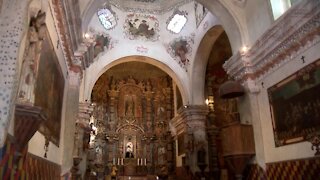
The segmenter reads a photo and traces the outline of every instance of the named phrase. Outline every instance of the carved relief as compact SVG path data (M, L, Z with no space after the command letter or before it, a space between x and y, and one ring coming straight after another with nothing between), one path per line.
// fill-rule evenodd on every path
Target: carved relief
M166 145L172 143L171 136L167 133L169 130L168 121L172 116L172 93L171 80L167 77L153 77L149 79L137 79L132 75L119 79L112 77L105 77L98 80L94 88L93 95L93 99L102 104L99 108L95 108L95 114L104 114L109 117L113 117L111 121L101 117L104 123L104 128L99 127L106 135L107 149L103 150L105 156L109 163L116 165L123 165L127 168L131 166L144 166L156 164L155 168L160 171L160 165L165 165L168 161L167 155L169 151ZM157 149L155 153L151 152L157 143L161 148ZM129 173L129 169L125 169L124 173ZM108 100L98 100L101 98L108 98ZM107 84L101 80L108 80ZM103 91L106 95L100 96ZM170 149L171 154L174 149Z
M35 100L34 92L35 88L35 83L37 78L38 72L38 68L40 59L40 55L42 46L42 42L45 36L46 31L45 18L46 17L44 12L39 11L36 17L31 17L27 38L28 40L26 46L25 55L22 64L20 81L18 97L18 101L33 104Z

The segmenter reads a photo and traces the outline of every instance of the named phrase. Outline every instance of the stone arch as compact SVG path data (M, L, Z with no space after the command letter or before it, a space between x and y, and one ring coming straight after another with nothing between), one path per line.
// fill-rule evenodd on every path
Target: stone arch
M233 53L234 54L242 47L243 43L243 42L247 37L246 30L245 32L245 27L243 27L243 23L239 20L241 19L234 15L232 8L227 6L223 4L219 1L195 0L200 3L208 9L212 14L218 18L227 35L228 35Z
M82 85L87 86L87 89L82 92L83 99L81 100L90 100L92 91L95 84L101 75L109 69L117 65L122 63L135 61L140 62L147 63L157 67L169 75L177 85L182 97L183 104L188 104L189 102L189 93L186 86L182 81L180 77L169 67L165 64L150 57L133 55L134 56L130 56L122 57L118 59L114 60L98 70L94 72L95 74L88 79L82 81ZM87 82L91 84L87 84L84 82Z
M209 56L213 45L217 39L224 31L223 27L221 25L217 25L208 30L207 32L201 41L196 52L195 58L193 62L193 68L191 72L191 87L197 87L197 91L192 91L192 100L193 104L204 104L205 100L204 99L204 94L205 78L206 68L208 61Z

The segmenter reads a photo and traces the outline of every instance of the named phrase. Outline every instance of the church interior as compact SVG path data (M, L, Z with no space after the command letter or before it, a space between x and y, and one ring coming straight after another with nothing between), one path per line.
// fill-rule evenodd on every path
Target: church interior
M0 0L0 179L44 180L69 179L166 180L307 179L320 179L320 0L100 0Z

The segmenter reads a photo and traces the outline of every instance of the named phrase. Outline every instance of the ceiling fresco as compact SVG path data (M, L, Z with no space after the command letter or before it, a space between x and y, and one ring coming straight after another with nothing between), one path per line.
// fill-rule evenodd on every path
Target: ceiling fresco
M127 15L124 26L123 25L125 36L125 37L131 40L139 39L144 40L151 41L155 41L159 39L159 23L156 17L151 15L147 15L131 13Z
M195 34L194 33L189 36L182 36L177 38L173 40L168 44L166 45L167 51L173 59L177 61L181 67L187 71L188 71L188 67L190 64L190 60L189 60L192 53L192 46L194 43Z

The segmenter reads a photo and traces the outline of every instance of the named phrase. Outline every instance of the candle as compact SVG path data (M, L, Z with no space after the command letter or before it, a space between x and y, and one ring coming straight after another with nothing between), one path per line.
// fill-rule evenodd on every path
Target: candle
M145 161L144 165L146 166L147 164L146 158L144 159Z
M137 166L139 166L139 157L137 160Z
M121 158L121 165L123 165L123 158Z
M115 158L113 158L113 165L115 165Z
M120 158L118 158L117 163L117 165L120 165Z

